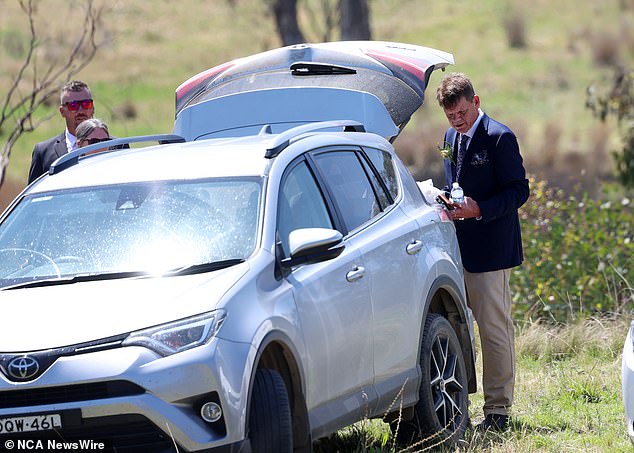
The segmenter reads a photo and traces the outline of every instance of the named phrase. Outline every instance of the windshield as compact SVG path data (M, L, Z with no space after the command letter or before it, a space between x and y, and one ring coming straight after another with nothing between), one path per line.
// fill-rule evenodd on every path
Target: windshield
M138 272L158 274L171 270L215 262L245 259L253 252L256 242L261 184L258 178L192 180L128 184L53 192L25 197L0 226L0 288L27 282L50 279L69 278L78 275L87 275Z

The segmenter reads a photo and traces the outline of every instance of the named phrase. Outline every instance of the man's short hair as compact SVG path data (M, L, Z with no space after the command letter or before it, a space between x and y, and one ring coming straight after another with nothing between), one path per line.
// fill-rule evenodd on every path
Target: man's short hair
M89 86L85 82L78 80L72 80L63 85L60 94L60 104L63 104L64 95L69 92L78 92L83 90L87 90L90 94L91 92Z
M437 90L436 95L439 105L444 108L450 108L456 105L463 96L467 101L471 102L475 95L475 91L469 78L464 73L450 73L441 82Z

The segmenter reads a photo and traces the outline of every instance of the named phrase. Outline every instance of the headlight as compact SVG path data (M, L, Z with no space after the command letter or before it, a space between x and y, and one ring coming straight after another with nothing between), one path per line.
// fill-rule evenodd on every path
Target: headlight
M211 312L158 326L133 332L123 341L122 345L137 345L146 347L163 356L167 356L205 344L217 334L226 316L226 312L222 310L215 310Z

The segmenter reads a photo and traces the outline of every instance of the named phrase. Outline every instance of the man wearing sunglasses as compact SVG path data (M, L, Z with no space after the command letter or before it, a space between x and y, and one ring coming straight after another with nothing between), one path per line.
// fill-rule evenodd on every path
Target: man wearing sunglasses
M77 126L84 120L92 118L94 114L94 105L90 89L86 83L78 80L74 80L65 84L61 90L59 111L66 123L66 128L64 132L48 140L36 144L33 151L28 181L30 183L49 170L50 165L59 157L77 148L77 140L75 135Z

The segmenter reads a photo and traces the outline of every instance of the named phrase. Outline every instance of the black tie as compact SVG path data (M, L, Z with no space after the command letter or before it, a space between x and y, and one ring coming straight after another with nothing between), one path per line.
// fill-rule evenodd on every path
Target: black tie
M469 137L465 134L461 134L461 137L458 150L456 169L456 182L459 178L463 161L466 150L467 141Z

